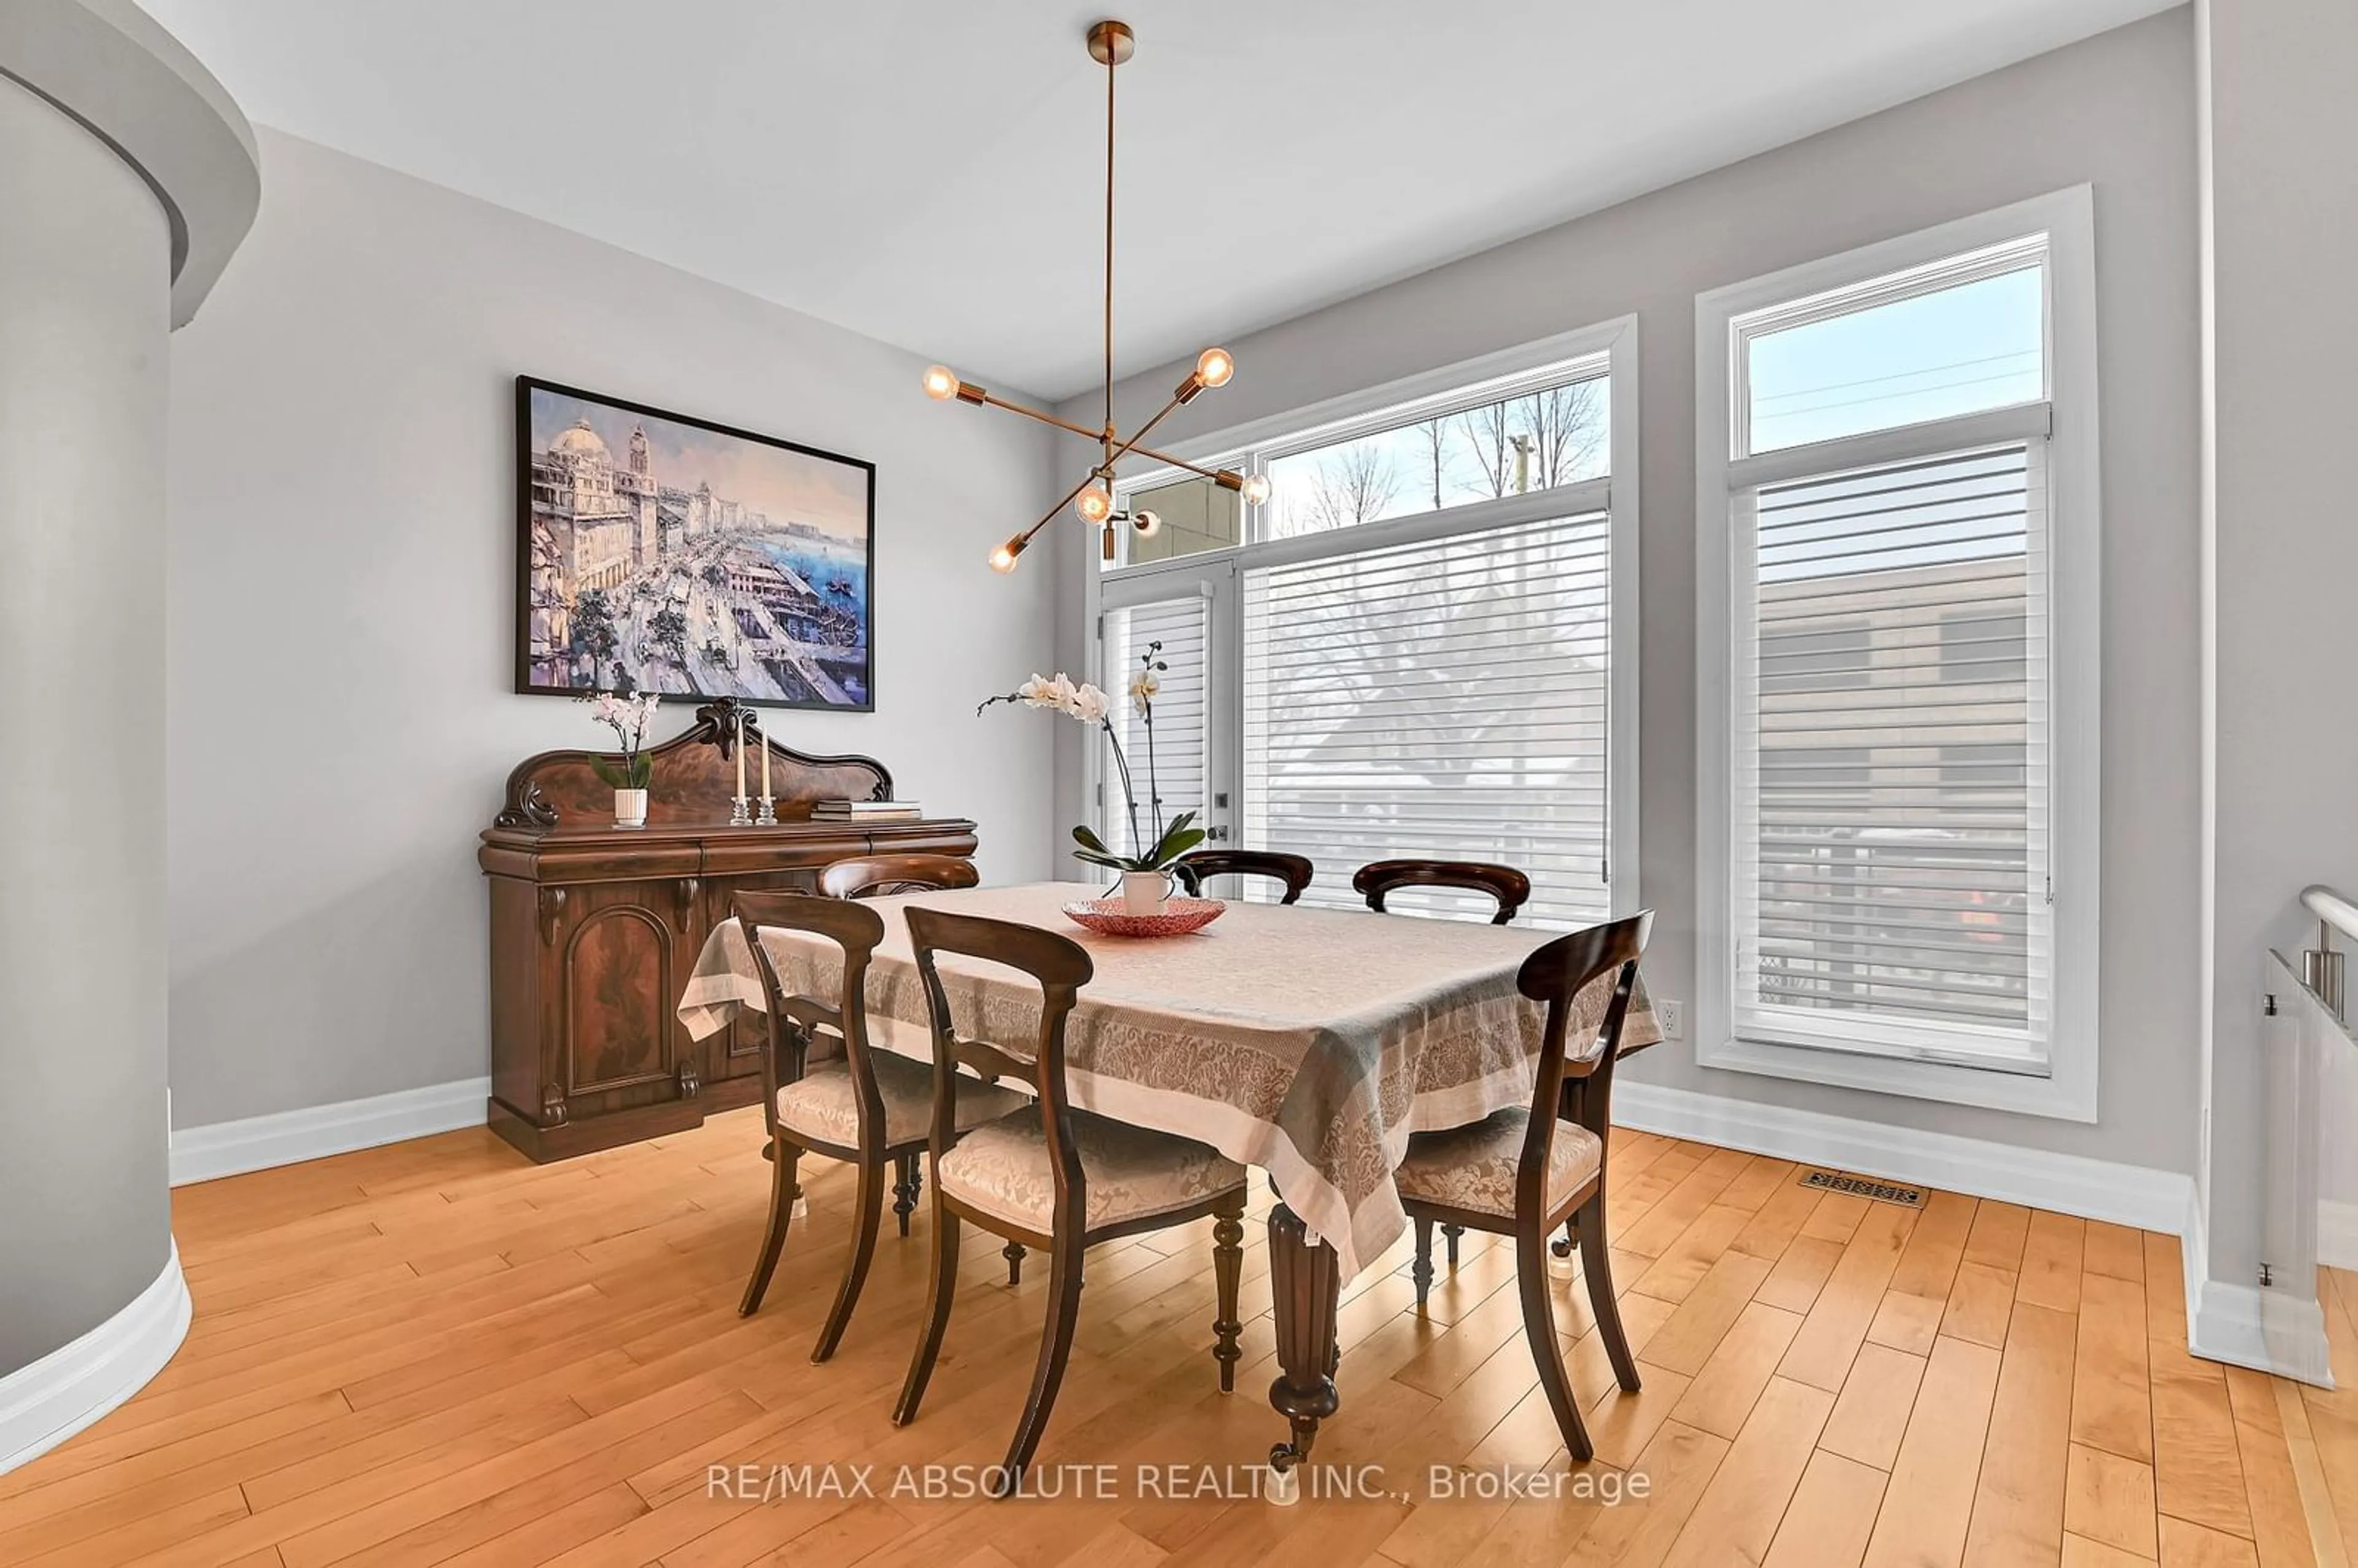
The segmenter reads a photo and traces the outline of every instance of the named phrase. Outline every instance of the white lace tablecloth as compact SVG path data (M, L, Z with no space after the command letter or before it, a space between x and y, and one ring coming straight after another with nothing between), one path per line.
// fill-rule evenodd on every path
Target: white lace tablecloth
M1345 1279L1379 1255L1407 1227L1392 1177L1412 1132L1460 1126L1531 1098L1542 1010L1514 989L1521 959L1557 933L1398 915L1236 903L1212 926L1187 937L1144 940L1096 935L1062 915L1064 903L1099 896L1095 884L1046 883L873 899L887 930L870 968L866 999L872 1045L930 1061L925 1004L902 909L915 904L1033 925L1068 935L1088 950L1097 968L1067 1025L1068 1084L1075 1106L1210 1144L1233 1160L1268 1169L1286 1204L1337 1251ZM1025 1047L1037 1033L1038 990L1026 978L996 966L945 957L941 973L963 1035ZM676 1010L698 1039L724 1026L741 1006L764 1007L758 970L739 924L731 919L711 932ZM765 937L784 983L793 991L832 1000L840 989L840 950L825 939L773 931ZM1582 994L1573 1049L1588 1046L1611 995L1609 976ZM1660 1039L1641 986L1624 1032L1624 1052Z

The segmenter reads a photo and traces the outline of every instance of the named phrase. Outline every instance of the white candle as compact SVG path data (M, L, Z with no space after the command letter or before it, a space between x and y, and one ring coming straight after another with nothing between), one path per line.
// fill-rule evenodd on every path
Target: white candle
M762 739L762 797L765 803L772 801L771 762L765 735Z
M741 800L746 795L746 783L743 752L743 714L741 708L732 717L736 733L735 761L736 770L735 795Z

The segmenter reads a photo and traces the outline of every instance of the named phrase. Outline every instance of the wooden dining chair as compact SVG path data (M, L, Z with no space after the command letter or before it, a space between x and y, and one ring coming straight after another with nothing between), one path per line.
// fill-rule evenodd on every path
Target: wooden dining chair
M1489 893L1498 904L1491 924L1506 925L1530 897L1530 879L1518 869L1496 863L1393 858L1364 865L1353 877L1354 889L1364 896L1371 911L1385 912L1387 894L1405 888L1441 888ZM1458 1262L1464 1227L1453 1223L1443 1226L1449 1265L1454 1269Z
M1278 880L1286 889L1279 903L1290 905L1295 903L1314 877L1314 866L1309 859L1291 853L1238 849L1195 850L1181 857L1171 868L1191 895L1200 896L1204 881L1213 877L1224 875L1256 876Z
M1208 1145L1071 1108L1065 1080L1065 1027L1080 989L1094 975L1088 952L1061 935L1018 924L912 907L906 915L929 1008L934 1045L932 1123L934 1250L925 1326L892 1419L900 1426L914 1419L941 1347L957 1285L960 1227L964 1220L1051 1256L1047 1316L1030 1393L993 1490L999 1497L1013 1490L1034 1454L1065 1369L1076 1323L1085 1249L1108 1240L1212 1217L1217 1299L1214 1349L1222 1392L1232 1391L1241 1329L1238 1302L1247 1171ZM979 959L1026 974L1041 987L1041 1014L1028 1059L958 1035L938 962L945 953ZM969 1128L966 1101L980 1086L958 1071L963 1065L990 1082L1003 1076L1029 1081L1037 1090L1037 1106Z
M917 892L977 887L979 878L971 861L954 856L920 853L907 853L841 860L830 863L820 872L820 890L830 898L846 899Z
M757 1312L784 1246L796 1198L799 1159L806 1152L852 1163L858 1172L853 1243L842 1281L811 1357L822 1363L833 1354L854 1309L870 1267L880 1221L886 1164L897 1170L895 1212L904 1238L918 1193L918 1159L927 1141L933 1095L931 1076L923 1065L869 1046L864 1003L865 973L884 929L882 916L863 904L795 892L737 893L732 906L757 962L765 993L770 1038L763 1054L763 1111L774 1175L771 1211L756 1263L740 1305L741 1316ZM837 996L830 1000L789 992L762 936L770 930L796 932L833 941L842 951L842 975ZM1024 1096L977 1083L959 1111L979 1122L1029 1105ZM840 1045L841 1055L815 1065L809 1059L816 1035Z
M1638 968L1653 915L1649 912L1555 938L1533 952L1520 968L1519 991L1547 1009L1531 1105L1506 1108L1467 1127L1412 1136L1394 1180L1415 1229L1416 1257L1411 1270L1421 1312L1433 1274L1430 1248L1436 1222L1512 1237L1524 1326L1543 1390L1573 1459L1585 1463L1594 1453L1570 1387L1553 1318L1547 1260L1549 1238L1559 1225L1569 1224L1578 1249L1600 1336L1621 1388L1635 1393L1641 1383L1618 1314L1611 1280L1605 1222L1605 1187L1612 1076ZM1597 1037L1575 1057L1566 1054L1577 997L1589 983L1619 971ZM1567 1079L1581 1081L1577 1120L1561 1121L1558 1114Z
M1354 874L1353 888L1364 896L1370 909L1383 913L1388 893L1412 887L1442 888L1489 893L1498 903L1492 925L1507 925L1531 896L1531 883L1524 872L1505 865L1482 862L1395 859L1375 861L1362 867Z

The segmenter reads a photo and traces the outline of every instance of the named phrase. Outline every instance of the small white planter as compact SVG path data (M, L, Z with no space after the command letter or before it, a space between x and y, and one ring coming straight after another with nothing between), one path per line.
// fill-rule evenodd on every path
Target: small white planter
M614 808L615 827L622 828L641 828L645 825L648 803L648 791L644 789L616 789L614 793Z
M1163 871L1124 871L1121 880L1125 913L1134 915L1152 915L1163 913L1170 896L1170 877Z

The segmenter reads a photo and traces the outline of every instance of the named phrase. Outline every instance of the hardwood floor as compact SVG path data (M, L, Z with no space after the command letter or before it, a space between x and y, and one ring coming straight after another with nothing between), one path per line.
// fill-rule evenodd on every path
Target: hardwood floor
M1579 1288L1559 1280L1556 1309L1598 1451L1581 1496L1433 1498L1429 1471L1563 1470L1565 1458L1521 1336L1509 1251L1475 1235L1418 1316L1403 1245L1345 1290L1341 1409L1314 1455L1332 1466L1382 1465L1388 1497L1313 1498L1286 1509L1241 1492L1282 1426L1261 1396L1273 1374L1260 1208L1248 1230L1245 1357L1232 1398L1217 1393L1209 1223L1093 1250L1074 1361L1038 1464L1118 1466L1109 1492L1003 1502L888 1495L898 1466L995 1463L1032 1376L1046 1269L1009 1290L996 1237L973 1237L957 1310L924 1414L905 1430L888 1422L925 1293L925 1233L882 1239L864 1301L834 1362L807 1361L849 1238L849 1169L807 1162L811 1219L798 1223L763 1313L734 1315L768 1197L758 1114L745 1110L683 1135L539 1168L478 1130L179 1190L174 1221L197 1311L187 1346L139 1398L51 1454L0 1480L0 1562L16 1568L153 1563L319 1568L329 1563L717 1567L758 1563L1116 1568L1170 1563L1846 1565L2063 1563L2341 1568L2358 1547L2358 1281L2332 1274L2327 1301L2340 1392L2308 1390L2188 1357L2177 1240L1941 1193L1919 1211L1801 1188L1791 1164L1641 1134L1617 1134L1610 1212L1625 1321L1647 1383L1636 1397L1617 1392ZM831 1463L867 1466L878 1496L801 1495L768 1501L712 1494L711 1473Z

